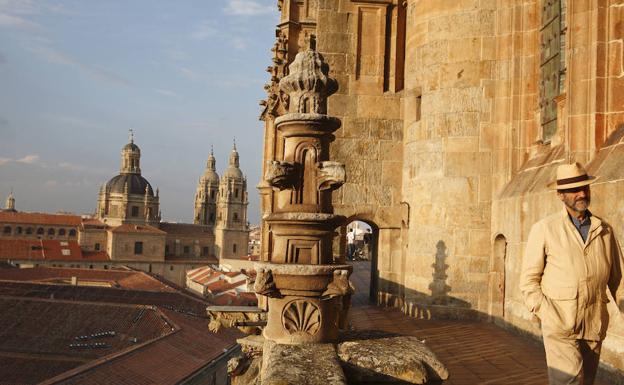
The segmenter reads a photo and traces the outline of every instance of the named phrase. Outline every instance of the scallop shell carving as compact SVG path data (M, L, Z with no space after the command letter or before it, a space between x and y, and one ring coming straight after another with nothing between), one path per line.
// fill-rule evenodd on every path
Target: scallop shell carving
M290 334L301 333L306 333L310 335L313 335L317 333L320 327L321 319L321 314L319 308L313 303L303 300L293 300L285 307L282 316L282 322L283 326Z

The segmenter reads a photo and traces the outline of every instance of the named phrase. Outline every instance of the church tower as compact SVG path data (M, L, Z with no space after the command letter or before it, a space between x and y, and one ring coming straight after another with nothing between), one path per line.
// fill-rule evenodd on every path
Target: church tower
M212 149L208 158L206 168L204 174L200 177L195 196L194 219L195 224L214 226L217 218L217 197L219 193L219 177L216 171L216 162Z
M10 211L15 212L15 199L13 193L13 191L12 190L6 200L5 209L5 211Z
M100 188L97 211L97 217L112 226L116 226L127 223L156 225L160 222L158 190L155 195L149 182L141 175L140 162L141 151L135 143L132 130L130 130L129 142L122 148L120 174L112 178Z
M220 258L237 258L241 256L247 255L249 232L247 221L247 207L248 203L246 179L239 167L239 153L238 155L235 142L229 158L229 164L222 177L219 184L219 190L217 202L217 219L215 233L215 242L219 252L218 254Z

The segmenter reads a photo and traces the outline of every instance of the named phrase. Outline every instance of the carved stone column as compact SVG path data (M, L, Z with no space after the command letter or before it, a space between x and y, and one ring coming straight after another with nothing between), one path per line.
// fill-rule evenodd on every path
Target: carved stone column
M333 214L331 192L342 185L345 179L344 165L329 160L330 143L334 140L333 132L340 127L340 120L327 115L327 98L339 88L337 82L328 76L328 67L319 53L315 51L313 39L308 49L299 53L289 68L289 74L281 79L279 87L288 112L275 120L275 126L284 139L283 157L268 164L265 175L265 182L277 191L273 212L263 218L269 229L269 252L264 255L263 262L256 265L257 272L256 293L267 298L260 301L268 309L267 324L263 333L265 338L280 343L294 344L313 342L331 342L337 340L340 323L344 325L352 291L348 278L352 266L333 264L332 245L335 229L345 218Z

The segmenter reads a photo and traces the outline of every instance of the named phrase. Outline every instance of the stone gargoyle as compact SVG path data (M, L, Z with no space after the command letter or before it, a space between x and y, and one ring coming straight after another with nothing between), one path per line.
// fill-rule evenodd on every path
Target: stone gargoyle
M352 284L348 279L348 270L336 270L333 272L333 276L332 280L328 285L326 289L322 294L322 299L327 299L339 296L344 296L353 294L355 290Z
M259 269L257 273L254 285L254 290L256 294L262 295L268 297L277 298L282 297L274 282L273 277L271 270Z
M345 165L339 162L329 161L317 162L318 172L319 170L317 179L318 185L318 190L322 191L325 190L335 190L344 184L346 179Z
M237 328L245 334L260 334L262 330L261 326L255 324L267 323L265 313L259 312L231 311L222 311L208 310L208 313L210 320L208 327L211 332L218 333L223 328Z
M291 163L286 162L282 161L270 161L267 165L267 169L265 175L265 179L270 186L283 190L291 187L294 185L295 173L295 166Z

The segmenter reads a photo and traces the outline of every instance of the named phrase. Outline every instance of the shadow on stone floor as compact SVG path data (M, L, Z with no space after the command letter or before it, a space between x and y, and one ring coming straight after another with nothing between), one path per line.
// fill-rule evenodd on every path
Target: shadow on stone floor
M464 319L437 317L441 315L449 315L448 312L436 312L442 306L436 305L424 305L420 308L430 309L427 313L430 317L414 317L408 316L396 308L380 307L369 302L368 289L370 282L370 262L352 262L354 269L351 279L356 288L350 315L351 325L357 331L375 330L375 333L385 333L414 336L425 342L448 367L450 378L443 382L430 382L430 384L457 385L493 384L500 385L543 385L548 383L547 368L542 343L536 337L522 333L500 318L495 323L484 321L488 317L466 306L462 311L471 313L473 318ZM618 384L617 380L606 377L610 374L601 373L595 385L611 385ZM423 294L409 293L415 296L428 297ZM406 290L397 286L396 290ZM380 288L386 283L380 282Z

